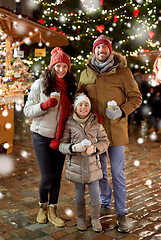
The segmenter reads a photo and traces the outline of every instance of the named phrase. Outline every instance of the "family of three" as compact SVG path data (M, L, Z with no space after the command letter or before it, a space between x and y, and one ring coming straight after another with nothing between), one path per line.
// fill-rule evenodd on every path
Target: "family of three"
M77 228L80 230L86 230L86 214L84 194L86 183L88 186L90 197L90 205L91 223L94 231L101 232L102 228L99 218L111 214L111 207L112 189L108 180L107 167L107 152L110 160L113 186L115 212L117 217L118 231L123 232L129 232L126 204L126 181L124 173L125 165L124 145L128 143L128 130L127 123L128 115L141 105L142 100L142 96L130 70L127 67L126 59L120 54L112 51L112 46L107 36L101 35L93 42L93 55L87 60L87 67L81 74L79 83L78 85L75 78L71 70L70 60L67 54L57 47L52 50L50 63L48 67L42 74L39 79L33 83L24 110L25 115L32 118L31 131L33 131L33 144L40 170L41 176L39 187L39 194L40 198L39 203L40 207L36 222L43 223L49 221L56 226L60 227L64 227L65 223L57 214L57 207L61 181L62 171L66 155L67 157L66 173L65 177L70 181L75 182L75 204L77 215ZM117 104L112 110L107 107L107 101L115 100ZM52 92L56 92L56 97L51 96ZM88 149L85 145L86 141L88 144Z

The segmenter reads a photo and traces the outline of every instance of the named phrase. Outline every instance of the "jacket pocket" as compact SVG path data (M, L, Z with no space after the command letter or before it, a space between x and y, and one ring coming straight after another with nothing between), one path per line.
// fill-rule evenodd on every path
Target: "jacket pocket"
M110 122L111 126L112 125L118 124L121 123L119 124L127 122L127 117L121 118L121 117L114 120L110 119L109 118Z

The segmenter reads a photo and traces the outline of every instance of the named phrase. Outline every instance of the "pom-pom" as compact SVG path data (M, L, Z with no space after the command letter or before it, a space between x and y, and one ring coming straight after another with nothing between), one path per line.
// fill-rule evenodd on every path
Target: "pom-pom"
M59 51L60 51L64 52L63 51L61 48L57 47L56 47L51 51L51 55L53 55Z

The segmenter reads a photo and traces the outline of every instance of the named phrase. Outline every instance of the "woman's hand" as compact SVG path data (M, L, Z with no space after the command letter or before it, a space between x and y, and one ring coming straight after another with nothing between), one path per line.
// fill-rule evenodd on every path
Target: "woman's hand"
M52 98L50 98L45 102L41 103L41 109L44 111L49 110L47 109L52 108L56 106L58 102L56 98L50 97Z

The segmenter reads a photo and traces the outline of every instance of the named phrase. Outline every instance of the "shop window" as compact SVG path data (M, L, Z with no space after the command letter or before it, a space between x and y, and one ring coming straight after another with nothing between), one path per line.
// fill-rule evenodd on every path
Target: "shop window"
M16 2L16 12L21 13L21 2Z

